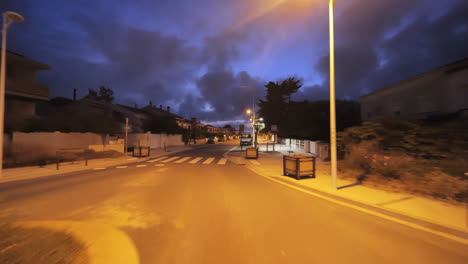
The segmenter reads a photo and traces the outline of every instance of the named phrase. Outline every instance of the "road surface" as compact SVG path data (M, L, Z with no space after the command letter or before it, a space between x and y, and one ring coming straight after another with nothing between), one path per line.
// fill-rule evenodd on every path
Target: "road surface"
M228 143L197 147L185 152L168 154L165 158L139 163L102 169L0 184L0 222L24 220L67 220L104 223L124 231L135 243L141 263L355 263L468 263L468 247L459 243L305 194L258 176L243 166L232 163L223 158L223 154L234 146Z

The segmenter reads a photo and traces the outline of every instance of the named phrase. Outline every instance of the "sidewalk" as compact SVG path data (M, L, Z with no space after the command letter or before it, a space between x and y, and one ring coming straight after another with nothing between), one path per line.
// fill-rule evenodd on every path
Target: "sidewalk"
M85 166L85 161L66 162L60 163L60 167L58 171L56 168L56 164L51 164L41 167L37 166L3 169L2 174L2 178L0 178L0 183L41 177L66 173L104 168L132 163L144 161L149 159L148 157L136 158L129 156L128 157L123 156L115 158L107 158L88 160L88 166ZM163 148L151 149L150 158L158 157L191 149L201 145L195 145L193 146L179 146L167 147L166 153Z
M299 181L283 175L282 155L305 154L284 145L275 145L276 152L265 152L267 146L261 146L258 160L248 160L244 158L244 152L240 152L239 147L226 155L233 162L240 164L244 164L251 170L265 177L271 178L295 185L298 185L346 199L400 214L409 216L413 218L458 230L464 232L468 232L468 205L464 206L458 206L405 193L390 192L360 185L348 180L338 179L337 184L339 188L338 190L332 188L332 183L329 163L317 161L316 178L306 178Z

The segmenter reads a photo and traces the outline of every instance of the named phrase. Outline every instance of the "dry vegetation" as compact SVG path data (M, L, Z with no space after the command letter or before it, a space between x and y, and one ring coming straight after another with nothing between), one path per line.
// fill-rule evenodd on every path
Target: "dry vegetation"
M364 184L370 184L382 188L404 191L433 198L447 200L453 202L468 202L468 178L465 174L468 170L468 125L466 120L453 121L436 125L419 124L396 120L379 120L372 122L365 122L362 126L349 128L339 135L340 149L340 155L343 160L340 164L340 169L347 172L348 177L352 177Z

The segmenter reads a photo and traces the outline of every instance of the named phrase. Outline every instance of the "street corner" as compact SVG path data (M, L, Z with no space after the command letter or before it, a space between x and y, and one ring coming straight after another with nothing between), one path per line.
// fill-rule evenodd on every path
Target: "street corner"
M139 256L136 248L132 240L122 231L102 224L71 221L19 221L10 225L17 228L34 229L42 229L51 232L60 233L66 235L74 240L82 246L75 249L74 255L76 258L67 263L78 263L101 264L109 263L118 264L139 264ZM52 243L55 241L45 241L38 244L40 248L35 248L36 251L41 251L41 245L47 245L47 243ZM46 263L53 263L51 262L43 262ZM45 257L48 258L47 254Z

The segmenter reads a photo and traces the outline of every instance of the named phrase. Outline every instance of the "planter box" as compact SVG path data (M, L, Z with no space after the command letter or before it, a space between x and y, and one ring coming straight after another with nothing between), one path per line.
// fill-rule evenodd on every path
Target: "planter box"
M247 148L246 151L246 158L249 159L258 159L258 150L259 149L255 148L250 147L252 148Z
M150 147L143 147L139 146L141 147L134 147L133 150L133 157L149 157L150 155Z
M283 156L283 175L288 176L294 176L298 181L302 177L306 177L306 176L315 178L315 157L307 157L299 155L294 156Z

